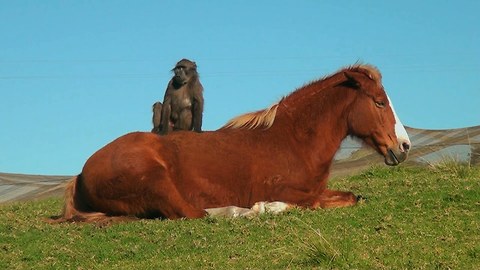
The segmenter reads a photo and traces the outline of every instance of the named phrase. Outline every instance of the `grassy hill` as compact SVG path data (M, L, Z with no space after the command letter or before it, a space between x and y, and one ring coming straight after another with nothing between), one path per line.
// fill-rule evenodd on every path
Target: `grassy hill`
M60 198L29 202L0 205L0 269L242 269L444 269L480 269L480 168L456 163L447 163L430 168L408 167L393 168L375 167L356 176L332 179L330 183L331 187L354 192L365 197L357 206L348 208L317 210L295 209L279 215L265 215L249 219L206 218L198 220L145 220L102 227L90 224L68 224L52 225L45 223L42 219L60 213L62 205Z

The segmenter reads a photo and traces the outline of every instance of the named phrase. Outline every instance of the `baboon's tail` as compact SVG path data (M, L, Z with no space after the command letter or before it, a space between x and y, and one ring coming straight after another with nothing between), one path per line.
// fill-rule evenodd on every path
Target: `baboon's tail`
M159 134L161 129L161 124L162 110L163 106L161 102L158 101L153 104L152 109L153 114L152 119L153 128L151 132Z

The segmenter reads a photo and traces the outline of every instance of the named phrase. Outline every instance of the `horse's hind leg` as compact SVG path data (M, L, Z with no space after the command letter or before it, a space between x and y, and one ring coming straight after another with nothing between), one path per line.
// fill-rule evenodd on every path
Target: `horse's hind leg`
M169 219L188 218L202 218L208 214L205 210L196 208L184 199L182 195L179 192L171 179L162 174L160 177L156 177L152 182L155 184L151 187L150 192L153 192L149 204L149 209L161 213L165 217Z
M314 207L328 208L339 207L354 206L357 202L357 197L351 192L336 191L334 190L325 189L320 195L314 205Z

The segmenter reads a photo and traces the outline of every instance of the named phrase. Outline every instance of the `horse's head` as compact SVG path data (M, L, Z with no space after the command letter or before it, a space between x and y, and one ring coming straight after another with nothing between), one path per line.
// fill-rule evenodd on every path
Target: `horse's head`
M384 156L386 165L397 165L405 160L411 147L411 144L407 133L403 125L396 114L389 98L385 92L381 82L381 76L377 69L370 66L358 66L345 70L344 75L348 78L347 84L356 91L356 97L349 112L348 121L349 134L356 136L360 138L369 145L373 147L376 151Z

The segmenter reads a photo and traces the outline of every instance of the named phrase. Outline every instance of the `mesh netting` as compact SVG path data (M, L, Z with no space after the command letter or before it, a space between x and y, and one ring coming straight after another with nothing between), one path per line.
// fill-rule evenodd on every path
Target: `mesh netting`
M473 165L480 165L480 126L466 128L443 130L425 130L406 127L408 133L412 144L412 148L408 160L404 163L407 165L425 166L447 161L463 162ZM28 200L62 195L65 183L73 176L55 176L14 174L0 173L0 203L12 201ZM359 172L373 165L383 164L383 158L369 148L365 147L355 139L346 137L335 157L331 175L333 177L343 176Z

